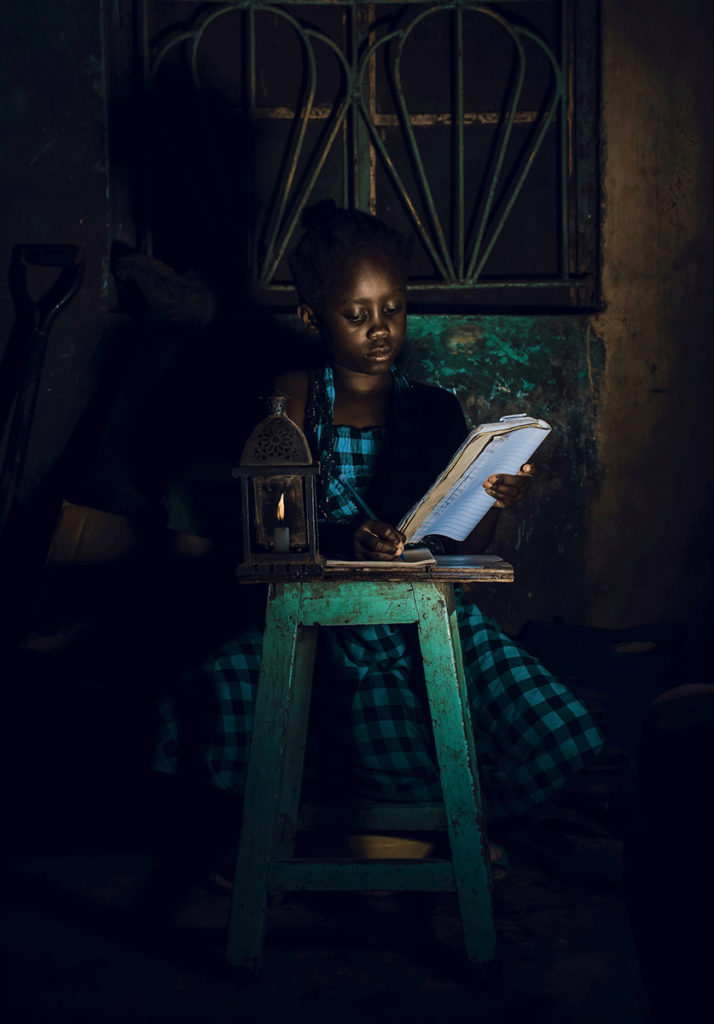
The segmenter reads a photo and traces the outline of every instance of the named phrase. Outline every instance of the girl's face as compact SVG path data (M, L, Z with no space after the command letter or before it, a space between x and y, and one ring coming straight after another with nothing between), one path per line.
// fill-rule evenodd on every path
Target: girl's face
M328 291L323 294L318 312L302 305L299 311L304 322L317 328L335 367L362 374L375 375L388 373L404 342L406 330L406 290L404 281L384 257L377 255L356 258L349 262Z

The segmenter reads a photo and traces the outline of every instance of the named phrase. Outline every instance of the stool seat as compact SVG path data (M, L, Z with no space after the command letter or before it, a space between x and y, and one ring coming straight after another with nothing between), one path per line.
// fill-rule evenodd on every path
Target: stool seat
M476 757L465 683L452 584L458 578L476 579L473 564L456 576L452 567L425 577L424 573L363 574L269 583L264 636L228 934L227 953L230 963L257 972L262 953L268 892L286 890L387 890L456 891L468 958L481 964L495 957L495 940L488 845L482 811ZM324 806L301 805L302 778L317 635L319 627L416 622L444 804L377 804L360 800L331 808L330 819L336 828L402 831L432 831L446 827L451 857L419 860L375 860L294 858L295 836L298 829L324 826ZM494 577L492 560L483 577L508 579L508 571Z

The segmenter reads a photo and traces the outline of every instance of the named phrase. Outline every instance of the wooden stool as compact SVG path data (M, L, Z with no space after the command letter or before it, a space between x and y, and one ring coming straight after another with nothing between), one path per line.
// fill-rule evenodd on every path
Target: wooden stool
M488 844L481 810L479 784L452 587L452 581L510 581L513 569L501 560L441 559L439 565L426 569L327 571L322 579L269 584L264 639L228 935L228 961L254 972L259 968L264 934L267 892L289 890L395 890L456 891L468 958L481 964L494 958L495 943ZM452 858L415 860L293 859L295 836L299 826L302 774L318 627L417 622L444 804L393 805L358 803L352 825L364 829L428 831L446 825Z

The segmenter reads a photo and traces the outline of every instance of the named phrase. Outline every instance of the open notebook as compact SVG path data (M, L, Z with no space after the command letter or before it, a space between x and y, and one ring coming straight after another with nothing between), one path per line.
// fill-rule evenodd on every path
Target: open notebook
M459 541L464 540L495 502L482 487L491 474L516 474L529 459L551 430L545 421L521 414L513 416L506 416L496 423L482 424L472 430L446 467L426 493L401 520L397 527L406 537L408 543L414 543L431 534L445 536Z
M491 474L516 474L550 433L551 428L545 421L520 414L504 417L496 423L482 424L472 430L435 482L396 527L406 536L408 544L413 545L431 534L445 536L458 541L464 540L495 502L482 487ZM327 560L327 566L339 566L387 568L398 564L404 567L431 564L436 561L427 547L405 549L404 559L377 562L346 560Z

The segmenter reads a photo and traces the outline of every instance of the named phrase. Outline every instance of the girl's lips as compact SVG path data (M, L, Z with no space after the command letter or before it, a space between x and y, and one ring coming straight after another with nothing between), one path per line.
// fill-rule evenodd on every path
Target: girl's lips
M391 357L392 353L391 347L380 347L367 352L366 357L371 360L375 360L380 361Z

